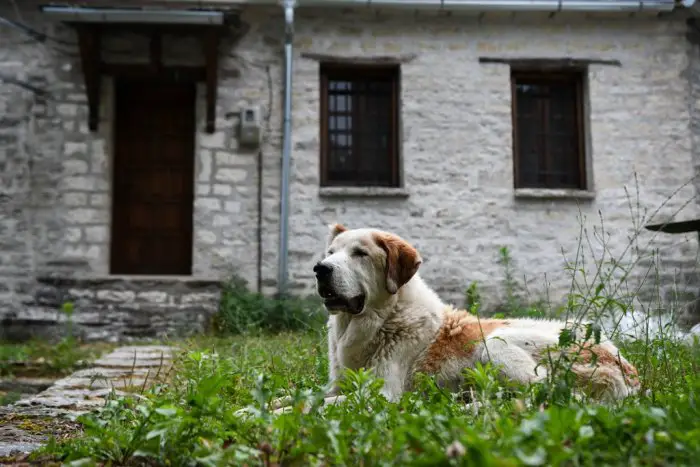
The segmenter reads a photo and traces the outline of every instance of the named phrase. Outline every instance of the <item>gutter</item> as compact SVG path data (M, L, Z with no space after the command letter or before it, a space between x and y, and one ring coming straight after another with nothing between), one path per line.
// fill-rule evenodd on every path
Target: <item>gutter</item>
M652 0L648 1L634 0L532 0L391 0L299 0L301 7L368 7L422 9L433 9L455 11L472 11L476 12L493 11L529 11L550 12L573 11L600 12L668 11L673 10L676 6L675 0ZM244 0L240 3L248 4L267 3L267 0ZM686 1L683 3L695 3Z
M494 11L514 11L556 12L569 11L594 12L669 12L679 7L689 8L696 4L696 0L297 0L294 8L317 7L333 8L370 7L393 9L467 11L479 12ZM288 0L163 0L163 4L176 4L180 6L190 4L197 8L269 5L285 4Z

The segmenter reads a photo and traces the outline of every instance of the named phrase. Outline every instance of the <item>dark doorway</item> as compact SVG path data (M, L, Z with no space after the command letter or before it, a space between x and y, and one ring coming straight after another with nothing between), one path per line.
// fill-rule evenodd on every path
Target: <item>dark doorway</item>
M115 92L114 161L111 251L111 273L130 275L190 275L192 271L192 252L195 125L195 85L191 83L175 83L117 80Z

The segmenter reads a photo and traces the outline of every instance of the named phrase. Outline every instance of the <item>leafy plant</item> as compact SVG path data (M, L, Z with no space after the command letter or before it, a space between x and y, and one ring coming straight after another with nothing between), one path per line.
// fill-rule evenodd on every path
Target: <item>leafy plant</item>
M700 454L697 395L700 384L700 349L697 345L677 344L676 362L657 374L644 393L624 403L607 406L568 398L539 400L530 388L506 383L499 375L498 368L488 364L465 371L466 393L457 395L443 389L430 377L421 374L414 389L396 403L389 403L380 393L381 382L368 371L349 371L342 383L348 400L325 408L321 405L326 377L315 375L325 363L322 338L314 334L265 336L252 336L192 341L178 358L172 382L126 398L112 398L101 411L81 417L85 435L67 442L51 444L35 455L51 455L68 466L101 461L115 465L408 465L480 465L503 466L530 465L693 465ZM643 372L661 360L645 360L645 355L659 352L637 344L625 349ZM272 415L271 400L289 394L295 402L291 413ZM571 344L573 336L564 333L561 344ZM246 415L235 414L240 408L247 408Z
M241 334L262 331L271 331L278 332L282 331L318 329L324 325L327 316L318 300L314 300L310 298L287 297L281 298L267 297L262 294L249 291L245 281L234 276L223 287L218 315L215 320L215 327L218 332L224 334Z

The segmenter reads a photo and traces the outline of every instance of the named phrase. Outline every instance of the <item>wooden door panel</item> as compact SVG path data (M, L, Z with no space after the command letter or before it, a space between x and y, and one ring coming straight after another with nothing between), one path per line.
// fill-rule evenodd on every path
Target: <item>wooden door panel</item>
M116 103L113 226L111 271L115 274L191 275L194 164L195 108L195 90L193 85L139 82L117 82Z

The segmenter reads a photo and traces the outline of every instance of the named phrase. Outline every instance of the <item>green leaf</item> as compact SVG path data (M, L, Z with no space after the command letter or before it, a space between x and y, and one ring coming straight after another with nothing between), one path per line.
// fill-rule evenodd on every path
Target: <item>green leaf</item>
M568 347L574 342L575 338L575 334L573 330L568 328L563 328L559 334L558 343L559 347Z

